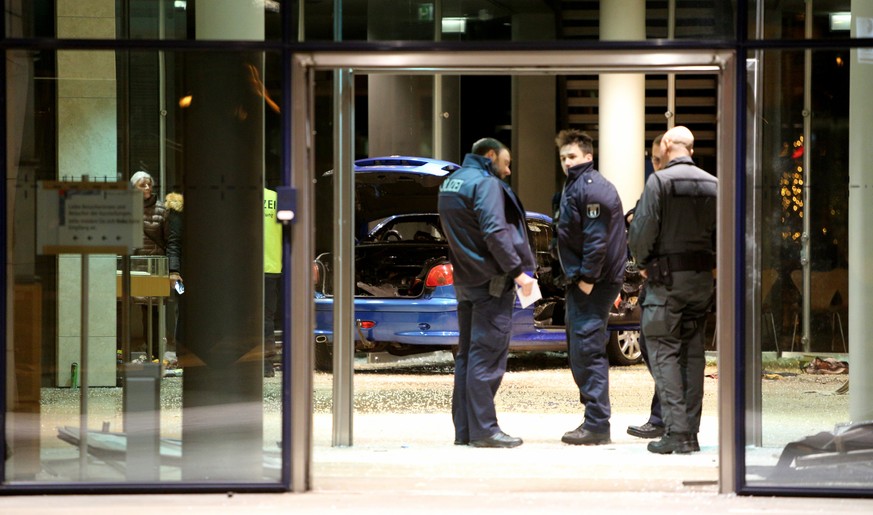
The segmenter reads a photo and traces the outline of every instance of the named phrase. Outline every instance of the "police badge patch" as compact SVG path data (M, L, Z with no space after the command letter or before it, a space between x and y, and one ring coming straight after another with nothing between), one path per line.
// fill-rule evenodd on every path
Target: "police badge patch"
M598 218L600 215L600 203L595 203L593 204L587 204L587 218Z

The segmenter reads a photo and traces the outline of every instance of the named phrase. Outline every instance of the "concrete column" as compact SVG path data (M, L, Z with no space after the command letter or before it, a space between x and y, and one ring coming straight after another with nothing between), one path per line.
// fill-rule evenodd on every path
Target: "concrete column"
M512 110L513 128L511 180L514 189L519 195L526 210L552 215L552 195L560 188L558 178L563 179L563 173L558 171L557 148L554 142L556 131L556 78L552 76L515 76L512 81Z
M465 153L460 148L460 76L454 75L438 75L435 77L434 120L435 130L433 136L433 158L459 162Z
M192 96L191 105L180 113L184 146L183 190L184 200L185 307L182 313L186 336L180 344L180 361L184 367L183 400L183 455L182 476L185 481L215 480L244 481L262 478L263 418L263 151L264 100L251 89L251 67L257 68L263 77L263 56L260 52L187 53L182 72L187 92ZM225 0L198 3L196 27L198 39L224 39L255 40L263 38L264 14L262 3Z
M89 175L91 180L115 180L117 165L115 52L110 51L58 51L57 56L57 72L58 180L80 180L83 175ZM116 386L116 257L112 256L90 256L89 263L88 375L89 386ZM80 309L83 301L81 293L80 260L79 256L60 256L58 264L58 328L56 385L70 386L70 367L72 363L80 363ZM115 34L115 4L113 0L57 0L57 34L59 38L113 38Z
M873 250L873 233L867 226L873 215L873 148L870 144L873 139L873 111L869 107L873 101L870 85L873 81L873 49L851 50L850 68L850 98L851 106L849 118L850 135L849 148L849 267L848 337L850 348L850 358L849 377L851 386L849 403L850 421L873 420L873 375L869 374L873 366L873 343L868 336L873 333L873 318L869 317L873 309L873 272L868 263ZM852 0L852 37L873 37L873 4L864 0Z
M430 157L434 154L433 137L433 90L434 78L430 76L390 75L369 75L368 80L368 149L355 148L356 155L380 156L387 155L406 155ZM451 112L448 107L444 107L444 111Z
M427 76L395 75L371 75L367 77L368 114L368 139L366 148L355 148L355 155L379 156L395 154L431 157L459 161L466 150L460 149L460 114L459 77L442 75ZM436 2L433 20L433 31L417 30L422 23L414 19L405 24L398 16L395 5L390 2L367 2L367 23L368 39L373 40L432 40L440 40L441 31L441 2Z
M645 150L648 144L645 140L645 74L601 74L599 81L599 117L598 154L594 157L599 171L616 186L622 200L624 212L633 207L641 195L644 185ZM600 39L614 41L645 40L645 0L611 0L600 4Z
M537 76L512 76L512 142L506 142L512 146L512 174L509 179L527 210L553 215L551 202L554 192L560 189L564 176L559 167L554 139L557 129L556 77L552 75ZM541 40L553 41L555 32L554 15L550 13L517 15L513 17L513 39L522 41Z

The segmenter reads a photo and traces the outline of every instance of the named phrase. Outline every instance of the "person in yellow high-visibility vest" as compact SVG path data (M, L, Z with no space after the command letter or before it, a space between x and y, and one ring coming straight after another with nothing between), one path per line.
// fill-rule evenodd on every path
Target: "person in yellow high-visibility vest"
M265 187L263 204L264 214L264 295L264 377L273 377L275 374L273 366L273 358L275 354L275 319L279 303L279 296L281 285L282 263L282 226L276 221L277 203L277 193Z

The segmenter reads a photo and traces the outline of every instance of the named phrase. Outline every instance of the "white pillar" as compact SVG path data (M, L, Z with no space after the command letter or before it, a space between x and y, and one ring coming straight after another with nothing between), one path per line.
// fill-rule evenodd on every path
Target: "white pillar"
M848 306L850 354L849 378L851 383L849 405L851 421L873 420L873 375L869 374L873 366L873 342L869 337L873 332L873 296L870 292L873 287L873 271L868 264L873 250L873 233L866 224L873 218L873 148L870 144L873 139L873 110L870 106L873 101L870 85L873 81L873 49L851 50L850 69L850 98L851 106L849 118L850 135L849 148L849 219L848 224L849 244L849 299ZM873 37L873 4L867 0L852 0L852 37Z
M615 184L622 201L624 212L634 207L642 192L644 185L645 151L648 144L645 140L645 74L601 74L599 80L599 125L597 167L605 177ZM600 37L602 41L613 40L645 40L645 26L646 6L644 0L611 0L600 4Z
M117 115L115 53L111 51L80 51L70 50L57 52L58 179L75 181L88 174L91 180L115 180L117 166ZM87 374L89 386L116 386L116 257L112 255L96 255L89 258L89 302ZM70 386L71 364L83 362L80 355L80 311L83 300L81 293L81 261L78 255L65 255L58 258L58 332L55 379L56 386ZM86 3L73 0L57 1L57 34L59 38L96 38L115 37L115 6L113 0L98 0Z

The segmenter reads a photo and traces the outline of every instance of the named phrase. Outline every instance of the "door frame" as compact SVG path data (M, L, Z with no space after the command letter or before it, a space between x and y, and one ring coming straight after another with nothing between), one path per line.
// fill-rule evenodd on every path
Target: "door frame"
M310 178L314 176L314 72L322 70L371 74L443 74L544 75L609 73L688 74L712 73L718 76L717 175L719 179L718 196L717 246L726 252L717 252L717 277L716 308L719 318L716 330L718 344L719 489L723 494L737 490L737 443L740 436L736 417L739 398L736 392L736 319L743 307L732 300L741 289L737 282L737 267L743 253L734 244L742 238L737 184L741 176L737 154L739 121L737 83L738 66L736 52L723 49L618 50L539 50L443 51L373 50L305 52L294 54L291 64L291 187L297 191L297 207L293 229L287 304L294 316L290 323L290 380L291 402L287 408L285 458L290 461L291 489L297 493L309 490L311 483L312 438L313 350L314 310L311 262L314 254L314 189ZM344 367L334 373L334 391L351 391L352 373ZM344 152L344 161L334 172L349 175L344 179L351 182L353 155ZM336 228L334 233L351 242L351 225ZM353 321L353 306L348 314L334 320ZM337 284L336 291L352 290Z

